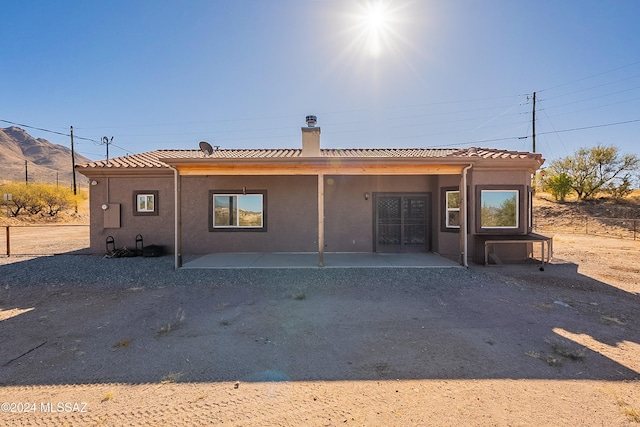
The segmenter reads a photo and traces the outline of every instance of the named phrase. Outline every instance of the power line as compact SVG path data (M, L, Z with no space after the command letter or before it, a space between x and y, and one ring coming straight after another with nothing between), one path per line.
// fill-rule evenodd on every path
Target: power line
M595 89L606 86L633 79L640 77L640 75L634 75L636 76L628 77L623 79L619 79L614 81L605 83L598 85L573 91L568 93L563 94L544 98L547 100L558 98L582 92L589 90Z
M133 128L171 126L179 126L199 124L209 124L252 121L253 122L264 120L283 119L298 118L299 114L289 114L287 115L259 116L252 115L250 118L233 118L203 121L185 122L175 123L139 124L116 126L88 127L76 128L85 130L106 129ZM387 107L384 110L395 110L452 104L455 104L520 97L526 97L528 94L519 94L515 95L509 95L480 98L474 98L452 101L447 101L428 103L399 105ZM344 111L319 111L317 115L327 116L340 114L357 113L366 113L370 111L366 109L353 109ZM509 107L503 106L483 108L469 111L477 111ZM138 134L136 135L121 135L124 136L152 136L155 134ZM455 111L450 114L461 112L467 111Z
M640 122L640 119L635 119L626 121L611 123L602 124L589 126L574 128L558 130L543 132L538 132L537 135L544 135L558 133L562 133L597 128L626 124L637 122ZM512 140L521 140L531 138L528 134L527 136L517 136L471 141L449 144L446 146L461 146L475 144L481 144L489 142L494 142ZM434 148L440 146L428 146L424 148Z
M6 120L0 119L0 122L2 122L26 128L38 130L46 132L60 135L69 137L71 135L69 134L51 130L43 128L31 126Z
M556 137L560 143L560 144L564 150L565 154L568 154L568 151L565 146L563 142L561 137L557 134L555 127L552 122L548 114L547 113L546 109L541 109L547 119L549 124L554 131L553 133L556 133ZM549 144L549 149L551 149L551 147Z
M629 99L612 103L585 108L578 110L570 111L562 113L556 114L553 116L556 117L570 114L574 114L586 111L617 105L638 100L640 97ZM551 107L546 107L542 109L539 109L539 111L546 109L552 109L557 107L553 106Z
M586 80L606 74L636 65L640 64L640 60L636 62L619 67L602 72L591 75L581 78L577 79L561 84L537 91L538 93L566 86L575 83Z
M546 134L559 133L569 132L589 129L605 127L632 123L636 122L640 122L640 119L630 120L626 121L611 123L595 125L583 127L551 131L538 133L538 135Z
M59 135L69 137L71 136L70 133L66 133L55 131L49 129L38 127L28 125L7 120L1 119L0 118L0 122L2 122L22 127L32 129L39 130L45 132ZM75 139L87 140L98 144L98 141L94 140L94 139L76 136L74 135Z
M634 87L622 90L615 92L608 93L588 98L581 99L563 104L555 105L549 108L554 108L561 107L574 104L588 101L605 97L619 94L627 92L638 89L640 89L640 86L636 86Z

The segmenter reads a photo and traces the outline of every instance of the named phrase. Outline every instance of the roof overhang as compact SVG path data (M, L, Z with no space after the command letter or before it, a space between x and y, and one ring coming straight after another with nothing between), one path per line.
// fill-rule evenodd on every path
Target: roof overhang
M133 178L138 177L153 178L172 177L174 173L169 167L159 168L96 168L77 166L75 171L91 179L105 177Z
M161 161L177 169L181 175L258 175L262 176L273 175L459 175L469 162L465 161L448 162L441 158L435 159L405 158L359 158L319 157L299 158L259 159L174 159L160 158Z
M506 157L502 156L490 157L473 156L447 157L341 157L337 156L305 157L214 158L208 157L200 158L156 157L156 166L120 166L116 167L104 166L76 166L76 171L90 178L107 177L165 177L173 175L173 167L183 176L204 176L211 175L246 176L256 175L260 176L279 175L460 175L464 167L471 165L475 171L526 171L533 174L545 162L541 155L530 155L526 157Z

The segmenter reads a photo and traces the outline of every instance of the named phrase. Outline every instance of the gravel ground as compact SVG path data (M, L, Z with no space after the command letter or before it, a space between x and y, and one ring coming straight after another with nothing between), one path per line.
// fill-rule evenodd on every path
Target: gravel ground
M635 273L615 268L616 279L588 277L571 262L557 260L542 273L536 265L432 269L361 269L173 270L173 257L108 259L83 255L62 255L36 258L0 258L0 402L49 402L84 402L88 412L0 414L0 425L197 425L214 424L241 425L464 425L632 425L640 421L640 312ZM579 258L586 243L566 241ZM621 252L610 251L612 260L621 260ZM637 259L633 247L624 251Z
M0 257L0 286L6 289L49 286L99 287L103 289L127 289L133 287L143 287L147 288L183 286L250 286L271 288L292 286L296 288L312 286L317 287L333 287L342 288L359 283L369 286L386 285L406 285L423 283L425 273L430 277L429 282L440 286L463 281L474 281L480 277L472 272L461 269L419 269L405 268L376 269L358 268L336 269L226 269L218 270L196 269L174 269L174 257L166 256L157 258L145 257L121 258L108 259L100 256L78 255L56 255L40 257Z

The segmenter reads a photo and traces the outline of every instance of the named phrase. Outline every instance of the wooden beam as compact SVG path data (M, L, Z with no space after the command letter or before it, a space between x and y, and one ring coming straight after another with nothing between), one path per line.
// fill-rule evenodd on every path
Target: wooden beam
M306 164L302 163L294 164L274 164L252 163L222 164L184 164L175 166L182 176L223 175L258 175L262 176L275 175L457 175L461 174L463 166L459 165L433 164L407 163L360 163L332 161L324 164Z

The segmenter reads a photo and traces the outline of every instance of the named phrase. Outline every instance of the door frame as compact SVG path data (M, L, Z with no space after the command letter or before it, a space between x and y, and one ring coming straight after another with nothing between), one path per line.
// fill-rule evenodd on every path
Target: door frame
M397 252L432 252L432 234L433 230L432 221L432 192L372 192L373 218L372 222L373 227L372 234L373 238L372 245L373 252L391 252L387 250L380 251L378 247L378 201L380 197L401 197L401 210L403 205L402 200L406 197L425 197L426 201L425 214L426 214L425 225L425 234L426 232L425 246L405 247L401 237L401 243ZM401 227L405 226L401 221Z

